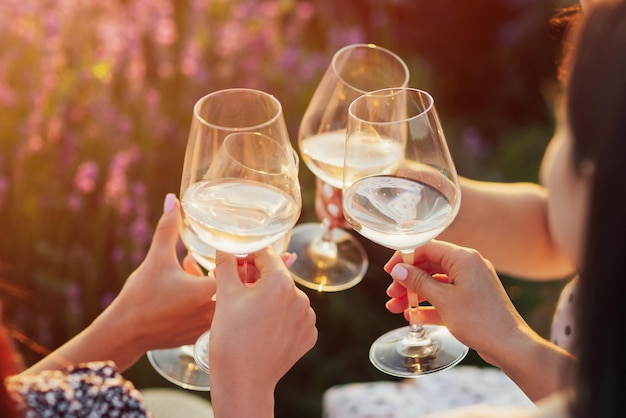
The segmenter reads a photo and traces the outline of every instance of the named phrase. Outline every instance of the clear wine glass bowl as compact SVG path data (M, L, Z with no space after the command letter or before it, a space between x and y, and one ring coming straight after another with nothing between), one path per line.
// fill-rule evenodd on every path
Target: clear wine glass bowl
M343 208L346 219L353 229L368 239L381 245L402 252L404 262L412 264L414 250L437 236L454 220L460 205L460 189L456 172L431 95L424 91L409 88L375 90L360 97L350 104L343 172ZM453 337L445 326L421 323L417 294L408 292L410 325L386 333L374 342L370 351L370 360L380 370L396 377L414 377L443 370L456 364L467 355L468 348Z
M180 229L182 239L189 252L200 265L210 272L214 268L216 249L243 257L268 245L280 246L284 250L291 229L300 215L301 197L298 176L298 159L294 152L288 135L281 104L273 95L253 89L238 88L217 91L203 97L195 104L185 156L181 182L181 214ZM148 357L156 370L167 379L184 388L199 390L210 390L208 370L208 332L200 337L194 346L184 346L167 350L155 350L148 353Z
M344 47L337 51L312 97L300 124L298 142L302 160L315 176L333 187L341 189L343 178L343 163L348 107L353 100L367 92L388 87L402 87L408 85L409 75L408 68L401 58L387 49L371 44L352 44ZM303 223L294 228L288 251L296 253L298 257L290 269L295 281L305 287L320 291L338 291L348 289L359 283L365 275L369 264L366 252L358 240L350 233L340 228L329 228L326 224L312 223Z

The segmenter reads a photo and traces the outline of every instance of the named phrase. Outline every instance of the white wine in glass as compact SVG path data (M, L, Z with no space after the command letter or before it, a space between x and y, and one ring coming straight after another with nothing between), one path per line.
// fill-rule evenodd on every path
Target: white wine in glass
M300 215L301 197L298 179L298 162L289 139L280 103L275 97L257 90L240 88L217 91L202 98L195 105L185 159L181 184L181 236L191 255L207 270L213 269L216 249L244 257L269 245L285 248L289 233ZM208 370L208 332L200 337L194 346L184 346L168 350L155 350L147 354L151 363L164 377L184 388L199 390L210 390Z
M387 49L371 44L354 44L343 47L335 53L306 110L299 127L298 142L302 160L317 178L336 188L341 189L343 180L343 165L348 107L353 100L367 92L389 87L406 87L409 79L408 68L401 58ZM351 233L340 228L329 228L318 223L303 223L293 229L288 250L298 255L290 270L296 282L308 288L320 291L339 291L353 287L361 281L368 268L368 257L363 247Z
M409 88L385 89L365 94L350 105L343 173L343 211L350 226L368 239L386 247L403 252L403 262L413 264L414 250L440 234L454 219L460 206L460 190L457 174L435 109L433 97L425 91ZM397 377L414 377L443 370L460 362L468 352L468 348L453 337L444 325L422 324L419 309L418 295L408 292L410 325L386 333L375 341L370 350L370 360L379 370Z
M254 132L237 132L227 135L207 172L195 182L190 182L184 190L181 201L185 221L201 240L217 250L233 254L245 259L247 255L273 244L282 239L292 229L300 215L301 199L298 175L290 148L268 136ZM194 356L197 363L208 372L208 331L195 343ZM203 159L202 155L189 157Z

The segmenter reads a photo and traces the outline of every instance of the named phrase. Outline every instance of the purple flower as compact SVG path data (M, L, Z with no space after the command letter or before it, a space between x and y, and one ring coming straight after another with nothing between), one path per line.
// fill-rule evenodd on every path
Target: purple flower
M78 284L74 283L69 283L66 288L66 294L67 308L69 312L73 314L78 315L82 312L81 305L81 296L82 292L81 288Z
M130 149L116 154L113 159L109 167L109 175L105 187L105 201L116 208L119 213L124 215L129 213L132 208L132 201L129 199L128 192L127 171L130 165L138 159L140 154L138 147L134 147Z
M99 172L98 166L96 162L91 160L83 162L79 165L74 181L77 190L82 193L85 194L91 193L96 188L96 182Z
M101 306L103 309L109 306L113 301L115 299L116 295L115 293L110 291L105 291L102 296L100 300Z
M130 228L131 232L131 236L137 248L146 248L151 239L151 228L149 223L146 218L143 217L135 219Z
M125 252L122 248L118 247L116 247L111 250L110 256L111 260L115 263L119 263L123 261L124 259Z
M295 12L298 17L303 20L308 20L314 16L315 14L315 7L312 3L308 2L301 2L297 4Z
M483 158L488 156L490 149L489 145L485 142L481 135L479 130L474 127L469 127L464 130L463 136L463 143L464 147L471 156Z
M6 176L0 176L0 207L1 209L4 205L5 198L10 186L10 183Z
M160 19L156 26L155 35L155 43L163 45L173 45L177 38L177 33L175 23L172 19L168 18L166 19Z
M67 206L70 211L75 213L82 209L83 205L83 201L81 197L81 196L74 194L70 194L67 199Z

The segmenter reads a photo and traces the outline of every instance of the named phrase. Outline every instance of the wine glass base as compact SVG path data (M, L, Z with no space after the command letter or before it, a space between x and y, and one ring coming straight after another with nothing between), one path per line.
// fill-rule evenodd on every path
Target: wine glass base
M303 286L313 290L329 292L340 291L353 287L361 281L365 274L369 265L367 254L364 248L358 240L348 232L339 228L333 228L331 237L336 244L336 250L334 254L326 254L316 250L314 243L318 242L325 231L319 223L304 223L296 226L291 232L291 238L287 250L288 252L297 254L297 259L289 268L295 281Z
M204 333L199 337L194 346L193 356L198 367L206 373L209 374L209 342L210 330Z
M185 389L199 391L210 391L209 377L208 373L200 368L194 359L193 354L193 346L182 346L177 348L147 351L147 356L149 361L155 370L163 377L167 380Z
M469 350L467 346L458 341L448 330L445 326L425 324L424 328L430 334L430 338L438 345L438 349L424 356L420 355L420 351L424 352L429 350L415 349L415 355L408 356L402 353L406 348L402 342L408 331L408 326L389 331L377 339L370 348L370 360L374 366L384 373L397 377L408 378L413 378L447 369L457 364L465 357Z

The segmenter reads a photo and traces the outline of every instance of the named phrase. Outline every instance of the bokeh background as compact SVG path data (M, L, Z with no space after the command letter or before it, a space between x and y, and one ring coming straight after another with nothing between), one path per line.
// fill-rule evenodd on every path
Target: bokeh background
M478 179L506 181L536 181L540 158L554 128L550 101L557 86L556 74L561 52L561 37L547 23L557 8L571 3L564 0L118 0L99 2L88 0L3 0L0 5L0 291L4 304L4 319L15 331L23 356L29 364L81 330L114 298L128 275L145 256L166 192L178 192L185 145L194 101L213 90L246 86L270 92L282 102L292 141L296 145L298 123L314 90L335 51L350 43L375 43L394 51L406 61L411 71L410 86L428 89L434 96L459 174ZM368 346L381 333L405 322L384 309L384 291L390 281L381 267L391 253L365 241L371 264L365 280L355 288L342 292L321 294L307 290L318 316L319 342L281 382L277 390L276 417L321 417L323 393L329 386L350 382L393 379L377 371L368 361ZM508 292L527 320L546 336L561 281L538 284L502 276ZM157 375L144 358L125 374L139 387L174 387ZM314 177L303 165L300 178L305 196L301 222L316 220L313 208ZM463 363L485 366L473 352Z

